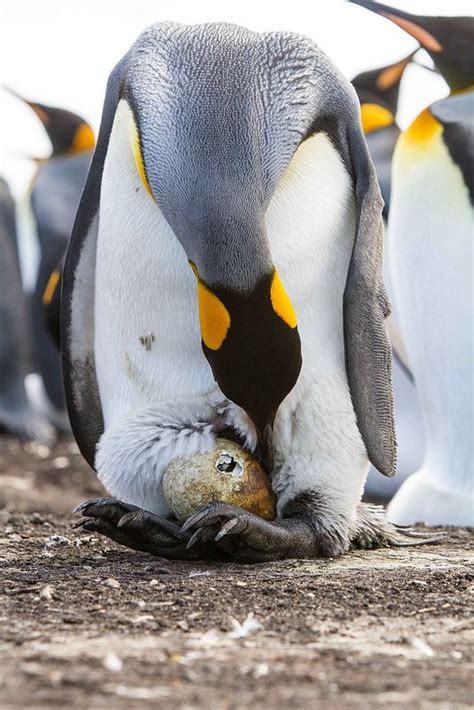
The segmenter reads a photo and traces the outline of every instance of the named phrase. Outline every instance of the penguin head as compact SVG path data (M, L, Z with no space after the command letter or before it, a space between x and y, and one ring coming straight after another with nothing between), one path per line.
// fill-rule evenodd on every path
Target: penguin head
M416 51L395 63L372 70L361 73L352 79L352 83L359 97L360 103L374 103L384 107L391 111L394 116L397 112L400 84L405 70L412 61Z
M414 58L415 51L408 56L393 64L359 74L351 81L358 95L361 105L362 126L365 134L393 124L397 110L400 83L406 68Z
M419 43L430 55L436 67L447 83L452 91L459 91L474 85L474 55L472 48L474 37L474 17L419 16L411 14L372 0L348 0L353 3L368 9L390 20L416 39Z
M202 25L174 30L171 42L161 39L159 58L151 48L149 57L128 65L127 84L121 95L129 104L135 123L135 162L145 187L181 244L195 277L196 301L203 350L217 384L225 396L245 411L255 426L264 463L271 469L272 429L279 406L297 382L303 362L295 308L272 256L264 216L276 187L313 120L316 103L297 74L305 64L296 60L302 55L311 70L316 61L313 43L297 46L294 38L274 37L274 50L265 37L231 25ZM288 233L288 254L292 252L291 237Z
M28 100L9 88L8 91L28 105L35 113L45 128L52 145L52 157L64 154L74 154L93 149L95 145L94 133L90 125L80 116L70 111Z

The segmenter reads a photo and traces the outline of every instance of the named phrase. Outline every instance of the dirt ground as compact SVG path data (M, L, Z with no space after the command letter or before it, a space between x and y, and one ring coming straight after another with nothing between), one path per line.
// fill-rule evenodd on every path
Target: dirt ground
M374 708L471 708L474 696L472 680L473 534L466 530L448 531L443 545L353 553L337 560L296 561L255 565L172 562L129 551L107 540L72 530L70 509L83 499L100 495L102 490L71 441L64 441L53 449L0 438L0 622L0 707L5 708L159 708L171 705L175 708Z

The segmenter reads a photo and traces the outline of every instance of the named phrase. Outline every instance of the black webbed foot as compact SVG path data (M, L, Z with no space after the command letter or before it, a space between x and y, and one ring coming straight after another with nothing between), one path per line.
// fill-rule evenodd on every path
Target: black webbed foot
M200 545L188 549L187 544L191 536L181 530L180 524L176 521L165 519L131 504L114 499L104 498L81 503L74 511L85 517L74 525L90 532L98 532L127 547L157 556L179 559L213 558L212 549L215 545L206 545L207 540L206 535L202 537Z
M195 542L201 541L201 536L211 533L216 544L235 559L258 562L269 561L292 557L315 557L318 553L317 536L310 526L301 520L288 518L269 522L241 508L216 501L204 507L188 519L181 529L185 534L193 533L187 547L192 549Z
M335 515L326 507L321 515L321 502L312 494L303 494L289 503L283 513L283 517L271 522L265 520L240 508L220 502L211 503L198 511L187 520L181 529L186 534L193 533L187 545L191 549L195 543L213 536L215 543L236 560L259 562L290 558L334 557L350 549L389 546L417 545L437 542L440 538L439 534L428 536L414 532L410 529L401 529L387 522L384 511L360 504L355 521L351 522L345 517Z

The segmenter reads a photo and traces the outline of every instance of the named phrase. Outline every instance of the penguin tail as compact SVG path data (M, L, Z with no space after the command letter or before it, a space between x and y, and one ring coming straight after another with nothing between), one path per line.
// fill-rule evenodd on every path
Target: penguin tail
M361 503L358 507L356 519L352 525L350 536L350 549L367 549L381 547L404 547L418 545L439 543L445 537L445 533L441 532L428 535L417 531L410 527L404 527L393 524L388 521L384 507L365 503Z

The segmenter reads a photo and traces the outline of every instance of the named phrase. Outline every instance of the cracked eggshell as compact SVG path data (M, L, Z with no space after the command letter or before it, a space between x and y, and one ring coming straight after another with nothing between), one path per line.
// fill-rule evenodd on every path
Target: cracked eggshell
M164 469L162 482L164 498L179 521L183 521L203 506L215 501L219 501L238 506L267 520L273 520L276 515L275 501L268 475L252 455L234 442L218 438L214 449L207 453L198 453L192 456L176 458Z

